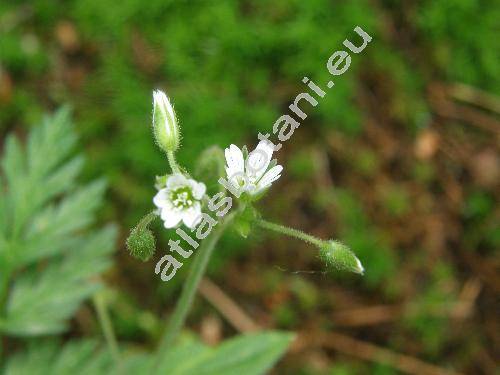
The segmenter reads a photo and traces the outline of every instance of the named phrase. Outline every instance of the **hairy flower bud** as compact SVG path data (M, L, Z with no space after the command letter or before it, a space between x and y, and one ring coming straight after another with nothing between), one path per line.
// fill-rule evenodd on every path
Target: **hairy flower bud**
M141 260L145 262L149 260L154 254L156 249L155 238L152 232L147 227L152 220L157 217L156 213L152 212L144 217L135 228L132 229L130 234L126 241L126 243L128 250L132 256Z
M137 228L134 228L131 233L127 240L126 244L129 251L132 256L141 260L145 262L151 258L155 252L155 239L153 233L149 229L145 229L141 230Z
M177 120L173 107L165 93L160 90L155 90L153 93L153 129L155 138L160 148L166 152L173 152L178 149L180 142L179 126Z
M362 274L364 273L364 268L359 260L349 248L345 245L337 241L329 240L324 246L320 247L320 258L330 267L340 270L350 271L355 273Z

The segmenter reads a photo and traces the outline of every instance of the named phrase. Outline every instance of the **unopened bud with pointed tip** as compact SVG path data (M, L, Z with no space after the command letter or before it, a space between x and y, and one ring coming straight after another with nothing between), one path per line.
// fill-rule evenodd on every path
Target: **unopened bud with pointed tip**
M179 127L176 115L170 100L164 92L160 90L155 90L153 93L153 129L155 138L160 148L166 152L173 152L177 150L180 144L180 138Z
M320 247L320 257L329 267L334 268L338 270L343 270L352 272L360 274L364 274L364 269L360 261L349 248L345 245L337 241L331 240L326 242L324 246Z

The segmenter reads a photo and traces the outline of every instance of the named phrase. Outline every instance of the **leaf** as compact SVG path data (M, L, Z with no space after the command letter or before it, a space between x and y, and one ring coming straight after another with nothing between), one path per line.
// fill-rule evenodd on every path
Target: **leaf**
M70 112L69 108L65 107L56 112L53 116L46 116L43 120L41 126L35 127L29 136L27 148L27 164L30 176L39 176L40 179L45 176L56 167L69 155L76 142L76 136L70 121ZM55 149L54 145L57 145L57 149ZM42 154L45 157L41 158Z
M2 373L4 375L24 375L28 374L67 375L82 375L91 374L93 375L108 374L112 363L110 356L107 351L99 350L99 346L96 341L88 340L70 342L61 348L53 341L32 343L25 352L15 354L9 360Z
M98 181L81 188L72 194L67 196L58 205L50 205L38 213L33 216L31 228L27 231L24 245L24 249L16 260L17 266L24 266L34 261L60 252L69 248L74 248L74 238L69 237L71 234L84 228L93 221L95 212L102 202L102 196L104 192L105 185L103 181Z
M187 343L182 346L177 346L166 356L162 360L158 373L166 373L174 375L194 374L199 375L253 375L262 374L269 370L273 365L284 353L295 335L289 333L273 331L241 335L235 338L226 341L216 348L207 347L196 342Z
M0 229L4 233L11 228L15 220L15 212L20 200L20 196L22 196L23 188L22 182L25 178L25 163L22 151L19 143L14 136L8 136L5 145L5 153L1 163L2 168L5 178L6 189L2 185L2 190L6 190L4 197L4 203L2 209L2 215L4 222L8 224L5 228L3 225Z
M293 334L274 331L270 331L238 336L225 342L214 348L206 346L193 337L184 338L162 358L158 368L154 369L154 356L146 353L139 353L127 354L122 349L122 357L118 366L112 361L109 351L100 349L98 344L92 340L73 341L61 347L54 341L34 341L24 352L13 355L5 367L1 375L45 374L49 375L110 374L122 375L149 374L153 373L175 375L257 375L266 373L283 354L293 338Z
M83 300L91 296L99 287L98 283L90 279L110 266L110 261L106 255L113 250L116 231L115 227L109 227L80 239L78 250L72 252L62 259L55 260L39 273L23 273L16 279L7 305L4 332L15 335L34 335L59 333L65 330L66 326L65 321L73 315Z
M272 366L284 353L293 339L293 334L276 332L266 332L250 335L245 335L226 341L208 358L199 364L199 369L194 372L200 375L205 374L237 374L241 375L262 374L269 370Z
M0 300L0 332L20 336L62 333L66 328L67 322L83 302L99 288L98 275L109 267L111 262L110 255L114 247L117 230L112 225L94 232L88 231L102 202L105 186L104 181L100 180L78 187L77 178L83 166L83 156L70 156L77 139L66 108L51 116L46 117L41 125L35 127L28 137L27 146L23 148L14 137L9 136L1 163L3 177L0 181L0 223L6 224L0 226L0 275L4 281L0 287L9 286L10 290L0 290L0 295L7 297Z
M28 145L25 151L13 136L9 136L6 143L6 150L1 165L6 178L7 192L6 198L8 202L7 213L10 219L12 232L16 235L20 233L33 213L49 199L62 192L73 184L74 180L82 165L82 160L73 160L67 164L60 167L71 151L74 146L76 139L69 117L69 112L68 108L63 108L51 117L45 117L41 124L33 129L28 138Z
M198 359L204 356L211 349L195 339L191 337L186 339L180 340L178 344L174 347L163 357L162 356L160 364L158 367L158 372L162 373L177 374L181 374L186 373L192 365Z
M84 164L84 158L81 156L77 156L72 159L54 171L49 174L45 180L44 189L40 190L44 193L43 199L41 201L42 203L51 198L67 191L74 186L76 178L81 171Z

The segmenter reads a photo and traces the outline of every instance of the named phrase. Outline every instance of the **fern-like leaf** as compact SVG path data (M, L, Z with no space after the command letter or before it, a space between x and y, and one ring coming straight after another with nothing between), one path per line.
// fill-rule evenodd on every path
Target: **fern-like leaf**
M96 181L78 188L77 177L83 166L83 157L71 155L76 142L76 137L66 108L52 116L47 118L29 134L25 149L14 136L8 137L1 162L3 177L0 181L0 225L0 331L10 335L35 335L60 333L66 329L68 320L75 312L84 300L93 294L99 286L96 277L110 265L110 254L113 249L116 236L116 228L110 226L95 232L88 233L88 228L95 218L95 213L101 204L105 186L104 181Z

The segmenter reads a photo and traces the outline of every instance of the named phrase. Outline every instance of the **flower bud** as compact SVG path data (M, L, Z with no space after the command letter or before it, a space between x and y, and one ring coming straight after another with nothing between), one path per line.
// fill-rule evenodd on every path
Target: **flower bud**
M126 242L128 250L132 256L141 260L144 262L148 261L155 253L155 239L153 233L148 229L142 229L135 227L131 232Z
M132 229L130 234L126 241L127 248L132 256L141 260L145 262L149 260L154 254L156 249L155 242L155 238L152 232L148 229L148 225L157 217L157 213L153 211L147 215L138 223L136 227Z
M320 247L320 258L330 267L340 270L349 271L360 274L364 274L364 268L359 260L349 248L345 245L337 241L332 240L327 242L324 246Z
M173 107L165 93L160 90L155 90L153 93L153 129L155 138L160 148L166 152L173 152L178 149L180 142L179 126L177 120Z

